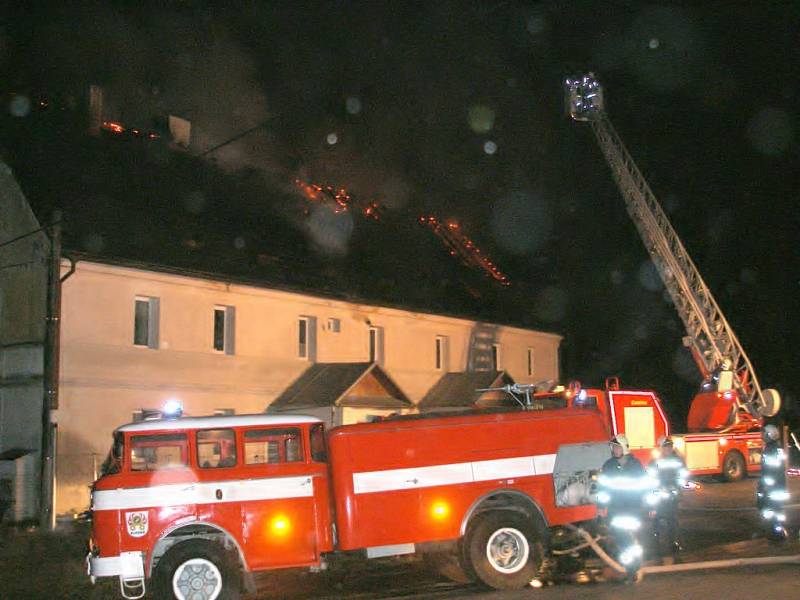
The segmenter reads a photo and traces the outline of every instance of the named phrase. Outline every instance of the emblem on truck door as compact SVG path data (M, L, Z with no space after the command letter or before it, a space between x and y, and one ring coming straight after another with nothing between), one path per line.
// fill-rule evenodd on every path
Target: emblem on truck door
M128 533L131 537L142 537L148 533L148 511L137 511L135 512L126 512L125 516L126 516L127 529Z

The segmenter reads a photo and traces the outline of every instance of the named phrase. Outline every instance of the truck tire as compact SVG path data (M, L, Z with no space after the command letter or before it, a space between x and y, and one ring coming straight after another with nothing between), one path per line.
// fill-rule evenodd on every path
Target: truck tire
M725 481L732 482L738 481L744 478L747 474L745 461L741 454L736 451L730 451L723 457L722 472L722 477Z
M541 564L543 556L543 548L531 519L513 511L496 511L480 516L470 531L467 541L467 554L469 562L477 577L487 586L500 590L514 590L524 588L536 575Z
M204 539L182 541L170 548L158 562L152 585L155 599L160 600L240 600L240 584L238 570L230 556L221 545Z

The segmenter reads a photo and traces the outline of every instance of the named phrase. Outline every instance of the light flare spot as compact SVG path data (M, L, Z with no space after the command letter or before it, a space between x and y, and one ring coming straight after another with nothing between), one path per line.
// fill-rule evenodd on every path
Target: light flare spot
M355 115L360 113L362 109L362 102L358 97L354 96L349 96L346 100L345 104L347 112L352 115Z
M475 133L484 134L492 130L495 118L495 112L490 107L483 105L474 105L469 108L468 115L468 122L470 127Z
M9 111L12 116L19 118L25 117L30 113L31 107L31 101L27 96L21 95L16 95L9 101Z

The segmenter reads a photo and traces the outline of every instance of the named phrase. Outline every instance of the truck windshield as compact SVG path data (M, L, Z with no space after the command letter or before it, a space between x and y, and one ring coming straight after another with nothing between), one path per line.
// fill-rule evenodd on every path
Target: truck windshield
M106 458L101 467L101 476L109 475L118 473L121 469L122 456L123 450L123 437L121 433L116 433L114 436L112 446Z

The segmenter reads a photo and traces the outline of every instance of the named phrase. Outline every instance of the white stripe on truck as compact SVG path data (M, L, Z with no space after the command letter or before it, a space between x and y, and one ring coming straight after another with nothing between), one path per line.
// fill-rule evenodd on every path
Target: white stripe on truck
M555 454L541 455L439 465L435 466L395 469L357 473L353 474L354 493L359 494L449 485L518 477L552 474L556 456Z
M308 497L313 495L312 477L307 476L286 477L209 482L193 482L177 484L165 484L134 488L120 488L113 490L97 490L92 493L92 510L125 510L137 508L160 507L193 504L212 504L216 503Z

